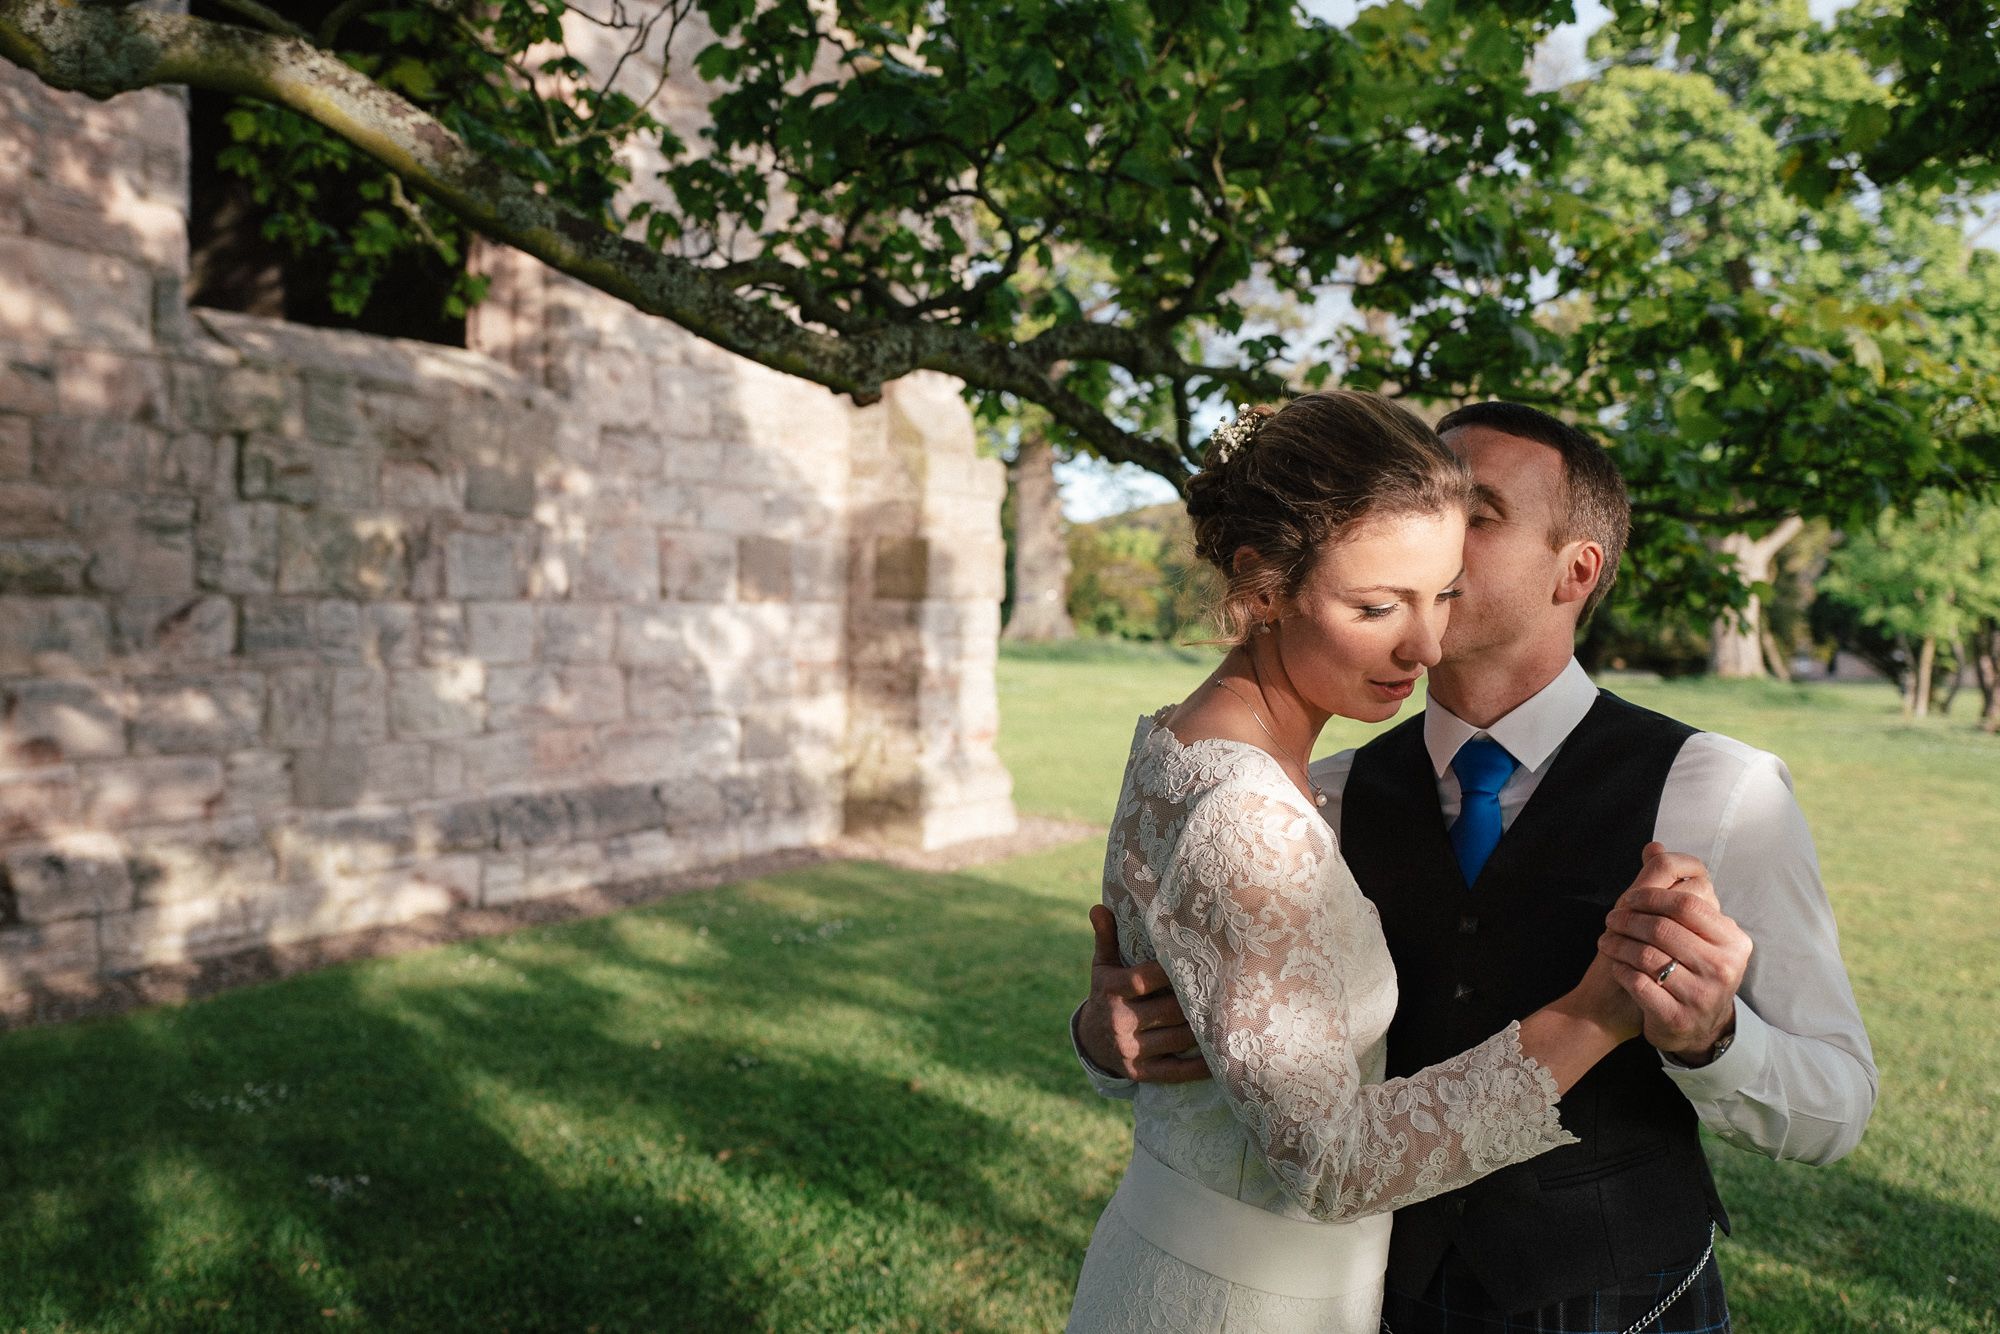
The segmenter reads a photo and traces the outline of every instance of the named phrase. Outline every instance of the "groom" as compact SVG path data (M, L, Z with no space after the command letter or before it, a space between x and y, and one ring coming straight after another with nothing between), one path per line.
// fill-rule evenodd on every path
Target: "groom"
M1607 453L1588 434L1527 406L1492 401L1456 410L1439 423L1440 436L1470 464L1482 496L1466 540L1467 594L1454 610L1424 712L1364 746L1312 766L1348 861L1380 913L1402 996L1388 1039L1388 1075L1405 1075L1466 1049L1565 990L1601 948L1644 1014L1644 1037L1613 1053L1562 1100L1562 1121L1581 1141L1396 1213L1383 1320L1396 1331L1624 1331L1680 1291L1651 1331L1722 1331L1730 1326L1720 1275L1707 1255L1712 1223L1728 1226L1697 1137L1697 1120L1727 1142L1775 1158L1826 1164L1855 1147L1874 1104L1877 1074L1844 968L1809 833L1778 758L1600 694L1571 655L1578 629L1611 586L1630 523L1625 489ZM1134 1081L1178 1082L1208 1076L1159 965L1121 966L1108 912L1092 909L1099 947L1090 997L1075 1016L1073 1036L1100 1093L1130 1097ZM1620 893L1652 840L1707 863L1722 910L1669 890Z

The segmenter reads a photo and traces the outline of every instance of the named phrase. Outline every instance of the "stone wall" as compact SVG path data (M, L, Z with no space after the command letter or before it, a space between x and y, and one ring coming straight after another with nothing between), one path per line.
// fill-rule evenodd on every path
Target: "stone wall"
M462 351L184 309L186 146L181 102L158 91L99 104L49 91L0 66L0 994L68 974L103 974L705 865L861 829L932 845L1011 829L1008 777L994 756L993 656L1000 582L999 465L975 458L969 418L950 381L914 376L866 411L737 359L507 253L484 255L495 286Z

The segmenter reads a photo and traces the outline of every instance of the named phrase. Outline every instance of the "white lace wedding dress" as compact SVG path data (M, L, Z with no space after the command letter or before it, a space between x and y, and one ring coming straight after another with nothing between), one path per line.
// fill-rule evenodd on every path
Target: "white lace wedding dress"
M1571 1141L1556 1116L1557 1088L1548 1071L1522 1053L1516 1024L1455 1058L1403 1079L1383 1080L1385 1035L1397 1002L1395 977L1374 907L1360 892L1326 823L1266 751L1225 738L1180 743L1163 723L1168 710L1140 720L1108 844L1103 886L1128 963L1158 958L1172 980L1213 1080L1136 1088L1134 1163L1090 1241L1068 1327L1075 1334L1246 1331L1376 1334L1391 1211Z

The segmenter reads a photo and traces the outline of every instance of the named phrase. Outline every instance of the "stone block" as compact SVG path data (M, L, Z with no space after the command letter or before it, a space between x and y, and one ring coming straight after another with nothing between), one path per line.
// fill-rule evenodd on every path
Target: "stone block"
M742 745L739 722L729 715L709 714L677 720L666 725L648 722L607 729L603 734L600 770L609 780L620 782L657 781L674 774L691 772L711 774L723 771L734 763Z
M708 376L679 365L665 364L654 366L653 390L658 409L658 420L672 431L673 439L668 448L670 454L679 451L683 441L701 441L717 434L716 400L727 396L727 389Z
M296 382L283 372L268 367L243 365L220 368L212 381L212 420L198 424L222 431L295 436L303 433L304 417L301 396Z
M484 798L448 802L414 814L418 846L430 852L474 852L487 850L495 846L496 834L493 803Z
M0 692L0 756L8 767L26 767L122 755L126 749L125 726L129 702L122 688L113 681L27 680L13 682Z
M661 828L664 816L654 784L643 783L601 784L572 790L564 794L575 838L595 840Z
M602 527L587 534L574 594L583 599L628 603L653 601L659 597L661 585L659 542L651 526L626 526Z
M802 539L789 544L792 552L791 597L801 603L825 602L839 602L846 596L848 575L847 545L844 541L828 539Z
M351 377L307 370L301 374L302 412L306 435L323 443L338 446L352 445L363 438L367 430L360 394Z
M420 634L418 608L408 603L371 602L362 605L363 660L373 667L402 667L418 665L419 660Z
M388 708L389 682L388 673L375 668L342 666L331 669L329 712L330 736L344 745L386 740L389 735Z
M188 496L138 496L98 491L78 498L73 520L92 554L85 576L92 587L102 591L135 594L191 594L195 584L195 502Z
M468 736L481 730L484 719L485 668L477 662L468 661L441 667L397 670L391 673L390 698L391 733L401 739L444 738Z
M146 595L117 598L112 606L116 653L141 659L138 669L213 663L232 657L237 646L237 613L233 600L217 595L188 597Z
M462 787L473 794L483 794L521 786L535 779L538 762L534 735L526 732L508 732L477 737L460 743L456 748L462 770Z
M928 596L928 582L930 570L929 541L919 537L876 538L872 544L872 596L880 600L903 601L921 600Z
M0 478L25 479L31 475L33 468L33 424L31 418L0 415ZM0 391L0 411L4 411L7 402L4 391Z
M422 742L391 742L368 747L362 800L371 803L402 803L429 796L431 788L431 746Z
M739 600L749 602L782 602L791 600L793 557L790 543L779 539L752 536L738 539L738 576L736 594Z
M186 962L231 953L269 942L283 905L283 895L275 891L258 895L218 895L148 907L109 917L100 922L101 968L113 976L147 967Z
M23 414L17 421L25 425L29 419L54 415L58 410L54 359L50 354L33 350L26 344L0 343L0 413Z
M0 594L73 594L83 592L92 558L90 550L81 542L66 537L0 540Z
M445 537L445 592L452 599L510 600L520 598L526 590L530 542L524 535L495 533L455 532Z
M132 749L135 754L177 754L231 751L255 746L261 737L265 699L265 678L252 672L202 677L142 680L136 683L131 726Z
M67 491L48 486L25 483L0 483L0 537L11 541L68 536L71 532L69 498Z
M737 535L768 534L773 526L769 508L772 497L759 488L712 486L698 487L695 504L699 527L707 531Z
M81 809L79 784L73 771L65 770L0 776L0 840L43 838L73 822Z
M339 599L321 599L312 603L312 616L314 651L322 662L358 665L363 662L367 646L364 632L363 603Z
M367 747L343 744L298 752L291 758L293 804L307 808L344 808L358 804L365 789L367 774Z
M320 814L303 818L275 830L274 841L280 877L288 881L328 880L390 868L418 854L418 823L408 811Z
M613 607L603 605L557 603L539 605L541 654L545 659L554 662L602 662L611 660L616 640L617 622Z
M525 853L491 854L481 859L481 906L501 906L527 899L527 858Z
M224 771L221 759L210 756L177 755L101 761L79 767L83 818L98 827L111 828L201 820L218 811L224 796Z
M535 775L545 781L566 780L595 771L603 748L597 727L586 725L567 727L545 727L533 732Z
M101 348L73 347L57 351L54 377L59 412L72 416L126 418L164 424L172 419L167 377L162 363L155 357L129 355Z
M756 621L747 608L730 605L659 604L651 607L618 607L617 660L628 665L673 667L691 661L704 663L719 675L740 671L761 648Z
M477 856L441 857L360 877L344 877L309 907L303 896L295 893L291 900L301 906L288 908L276 926L275 938L282 940L305 939L402 923L478 902L482 867Z
M413 509L459 510L466 506L466 479L463 472L434 460L394 457L384 458L381 470L381 493L385 500L406 512Z
M264 742L275 749L323 746L328 742L331 683L330 669L318 667L285 667L270 671ZM343 741L354 740L343 736Z
M365 514L287 509L280 515L277 584L280 593L333 593L348 597L372 599L400 597L406 592L408 548L404 519L396 514Z
M625 715L623 671L610 665L575 664L563 667L525 666L504 666L488 668L486 680L487 719L490 726L497 730L548 724L569 725L618 721Z
M237 490L236 455L232 442L204 433L177 430L145 434L140 438L144 449L138 463L139 483L151 491L180 491L213 498L234 498Z
M381 461L371 449L331 447L287 436L259 433L245 437L238 458L238 492L244 500L267 500L296 505L359 508L378 504Z
M663 470L666 446L659 433L659 427L631 428L605 428L600 434L595 465L598 472L632 482L659 477Z
M496 846L503 851L546 847L566 843L576 836L568 805L560 793L526 793L495 799L491 804Z
M45 482L66 486L116 488L136 485L140 480L144 460L157 449L158 429L117 418L52 416L37 418L34 430L34 475Z
M369 429L390 451L419 456L436 456L446 452L452 407L445 396L378 388L363 385L362 408Z
M464 753L453 743L432 743L432 790L434 795L441 797L457 797L467 792Z
M211 501L202 503L195 533L195 578L201 587L227 593L247 594L270 592L276 587L279 559L279 506L271 504L241 504Z
M722 823L726 813L722 788L715 778L704 776L682 776L660 783L659 792L667 829L671 833L714 827Z
M88 252L35 237L0 236L0 303L0 338L17 338L27 341L51 340L145 350L152 342L152 286L147 266L130 260Z
M94 975L99 969L98 924L88 918L33 926L16 926L0 929L0 996L55 980L77 979Z
M241 644L245 657L284 657L314 654L316 649L312 603L306 600L257 597L245 597L242 604L241 621Z
M533 516L536 494L534 475L525 465L503 466L476 462L467 469L465 485L465 508L472 512L527 518Z
M468 604L465 613L471 655L490 665L532 662L536 655L537 608L533 602L517 602L479 602Z
M293 788L292 765L293 758L289 753L253 750L233 753L225 758L225 795L216 813L221 816L270 813L291 806Z
M690 481L644 482L639 486L636 497L637 514L647 522L665 527L690 531L701 531L699 484Z
M738 590L749 588L750 595L762 596L762 590L776 583L789 584L789 570L781 580L774 580L768 562L772 553L766 545L755 545L720 534L674 531L660 536L660 555L664 596L677 601L720 602L746 595ZM754 568L739 562L755 562Z
M210 821L198 827L130 839L125 860L139 907L194 900L220 894L258 895L268 890L277 879L277 857L256 816L242 815Z

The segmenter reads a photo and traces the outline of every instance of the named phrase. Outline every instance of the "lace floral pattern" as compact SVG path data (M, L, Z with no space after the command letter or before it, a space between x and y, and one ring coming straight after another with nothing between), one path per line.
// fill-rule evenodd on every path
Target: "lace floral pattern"
M1141 720L1107 848L1103 887L1128 962L1159 959L1172 981L1214 1081L1137 1090L1134 1134L1151 1152L1183 1175L1274 1213L1349 1221L1439 1194L1565 1143L1553 1078L1522 1051L1515 1024L1463 1054L1402 1079L1382 1079L1384 1040L1396 999L1393 971L1373 905L1361 894L1326 823L1265 751L1227 739L1179 742L1157 717ZM1219 1328L1152 1308L1167 1300L1230 1310L1229 1328L1348 1328L1314 1304L1249 1292L1196 1271L1174 1274L1175 1260L1119 1230L1108 1214L1088 1255L1071 1328Z

